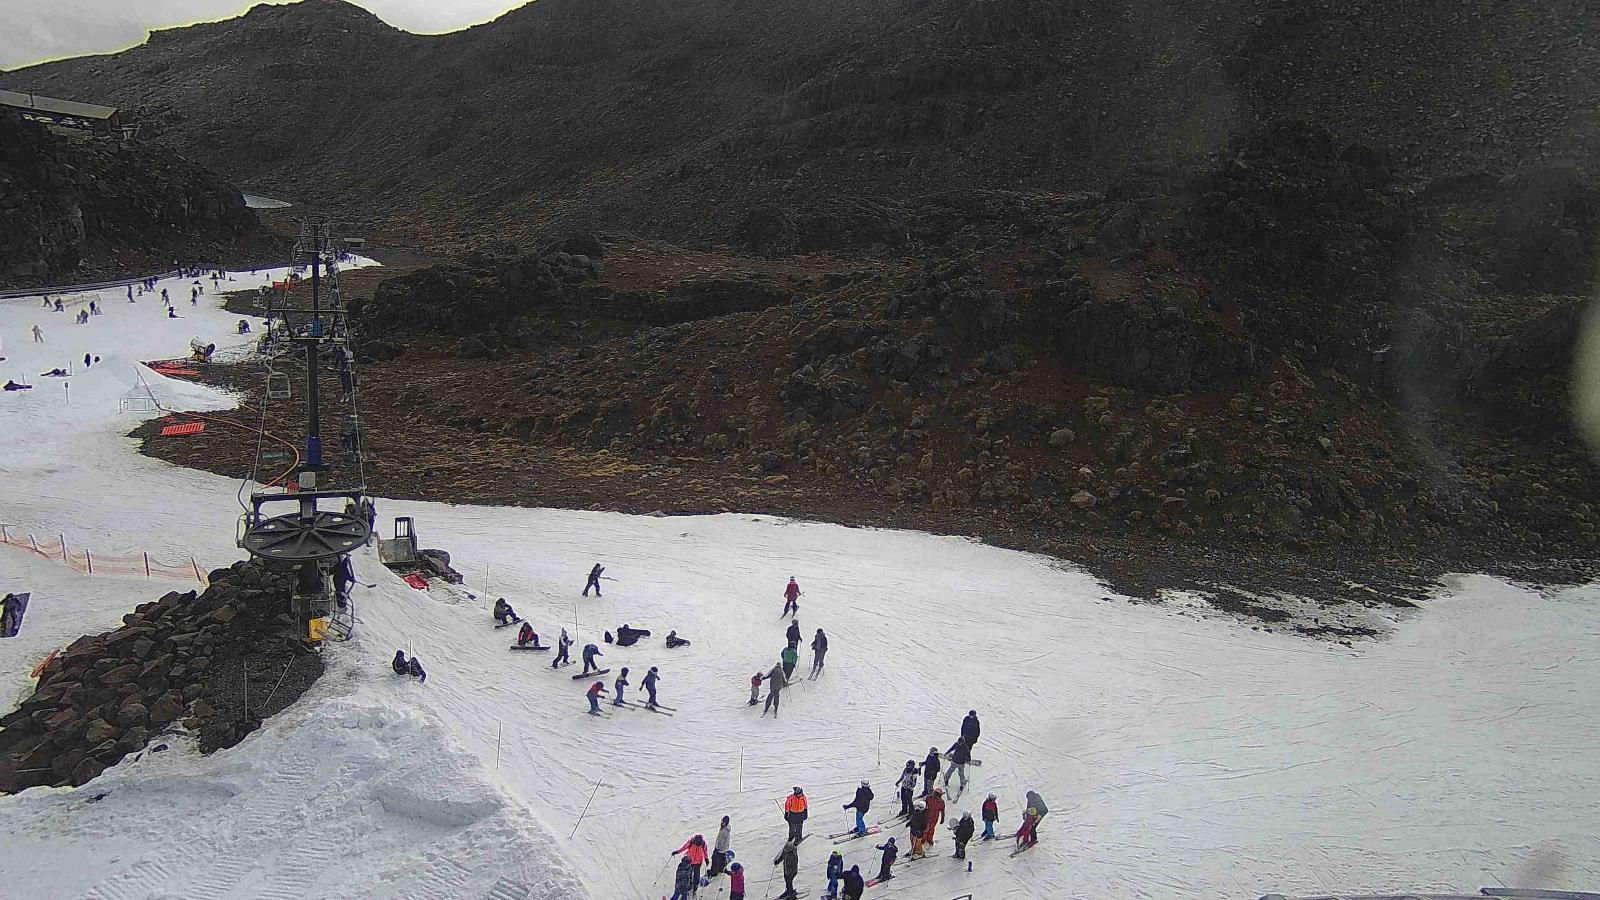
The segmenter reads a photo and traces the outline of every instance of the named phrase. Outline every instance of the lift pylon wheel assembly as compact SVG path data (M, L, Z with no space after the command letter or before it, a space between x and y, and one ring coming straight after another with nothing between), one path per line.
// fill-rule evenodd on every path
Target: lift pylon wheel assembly
M370 535L370 528L364 520L339 512L315 510L309 517L296 513L266 519L249 528L240 546L252 554L266 559L293 562L315 561L346 554L366 544Z

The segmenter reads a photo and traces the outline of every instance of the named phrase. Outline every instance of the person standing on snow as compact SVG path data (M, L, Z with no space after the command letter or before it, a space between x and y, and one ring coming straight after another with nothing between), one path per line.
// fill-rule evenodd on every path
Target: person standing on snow
M890 836L884 845L877 845L875 849L882 851L880 870L876 880L880 882L888 880L893 877L891 869L898 856L899 851L894 837Z
M923 796L925 797L933 792L941 766L940 757L936 747L930 747L929 753L922 764L922 772L924 783Z
M684 853L684 862L692 864L693 878L691 892L695 891L699 886L701 867L707 861L708 853L703 836L695 833L684 845L672 852L673 856Z
M918 774L915 760L908 760L897 782L901 804L900 817L909 817L912 811L913 797L918 779Z
M614 682L615 694L613 705L618 706L624 705L623 695L625 687L630 684L627 678L629 671L629 667L623 667Z
M1039 821L1042 817L1035 808L1030 806L1025 812L1023 823L1015 834L1016 844L1016 850L1020 851L1032 846L1038 842L1037 829Z
M657 667L651 666L641 684L648 693L647 707L657 707L656 690L656 686L659 676Z
M814 679L819 675L824 665L824 660L828 647L828 641L823 629L818 627L810 646L813 651L813 667L809 677Z
M927 821L924 836L924 844L931 844L935 837L937 825L944 823L946 816L946 807L944 793L942 788L937 788L926 800Z
M828 885L826 891L823 895L823 900L832 900L837 896L839 883L844 871L842 852L836 849L830 853L825 872L825 876L828 880Z
M36 324L31 329L34 342L39 343L44 342L41 327Z
M965 852L966 846L973 836L975 831L975 822L969 813L963 813L962 817L954 828L956 847L953 857L957 859L965 859Z
M780 661L767 675L768 691L762 717L771 711L776 719L781 700L781 692L787 683L783 665Z
M603 566L597 562L592 568L588 576L583 592L583 596L587 598L590 588L594 589L597 598L602 596L599 582L601 575L604 570Z
M865 835L867 831L864 819L870 808L874 795L867 781L863 780L858 787L851 802L842 807L847 810L855 809L855 834L860 835Z
M967 785L967 766L971 759L970 749L965 738L958 738L950 750L950 760L951 764L945 774L944 783L948 787L952 775L959 774L960 788L963 792Z
M798 646L802 638L802 633L797 618L792 619L786 631L786 636L789 646L794 647Z
M745 900L745 876L742 864L735 862L729 868L730 881L729 885L730 891L729 900Z
M1048 808L1038 793L1030 790L1025 795L1025 803L1037 813L1038 820L1040 820L1048 814ZM1035 821L1033 831L1034 836L1032 840L1037 841L1037 830L1039 822Z
M582 653L584 668L579 677L590 672L600 669L594 662L595 658L603 655L595 644L591 643L584 646Z
M982 805L981 814L984 824L983 841L995 840L994 826L999 817L996 795L991 792Z
M791 681L793 673L797 665L798 659L798 655L795 644L791 643L781 653L781 665L785 682Z
M970 710L962 722L960 732L961 736L968 745L969 749L975 748L981 732L980 724L975 710Z
M349 554L344 554L335 569L335 583L337 597L341 605L348 601L350 594L350 590L356 580L353 569L353 563Z
M781 865L785 886L785 891L778 896L778 900L795 900L799 896L794 887L793 881L798 873L798 865L797 840L791 839L785 843L783 847L773 861L774 865Z
M808 816L808 802L801 787L795 786L790 796L785 799L784 806L784 817L789 827L789 841L797 844L803 839L802 828Z
M784 591L785 603L781 617L798 613L798 605L797 601L802 592L795 579L792 575Z
M698 879L695 873L695 869L687 856L679 862L676 870L674 882L674 892L670 900L689 900L695 892L698 886Z
M557 651L552 663L552 669L556 668L562 665L570 663L569 651L572 641L563 627L560 634L556 647Z
M723 816L713 848L710 866L707 877L714 878L723 872L727 864L727 854L731 845L730 822L730 816Z
M759 692L764 677L762 673L758 672L752 676L750 681L751 693L749 701L747 705L752 706L757 704L760 700Z
M594 715L601 715L598 698L604 689L603 681L595 680L586 693L590 705L589 714Z
M924 855L923 844L923 836L927 828L928 818L927 809L922 800L918 800L914 805L908 823L910 833L911 847L909 858L915 859Z

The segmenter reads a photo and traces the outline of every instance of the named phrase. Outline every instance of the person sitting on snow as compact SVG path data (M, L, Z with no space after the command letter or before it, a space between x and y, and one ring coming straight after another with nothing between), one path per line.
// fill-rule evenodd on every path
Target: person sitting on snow
M624 623L617 630L615 641L617 646L630 646L638 642L639 638L650 636L651 632L647 630L631 628L628 624Z
M418 658L414 656L409 660L409 674L419 679L419 683L425 683L427 676Z
M531 645L533 649L546 649L539 644L539 637L532 628L530 623L524 622L519 630L518 641L518 646L527 646Z
M397 650L391 665L396 675L406 675L410 674L409 667L404 651Z
M4 386L4 391L16 391L32 389L32 385L22 384L12 380L8 380Z
M520 620L512 607L508 604L504 597L497 599L494 608L494 617L500 625L506 625Z
M69 377L69 373L65 370L60 368L54 368L41 374L42 377Z
M669 632L665 640L667 649L674 649L691 645L690 641L677 637L675 630Z

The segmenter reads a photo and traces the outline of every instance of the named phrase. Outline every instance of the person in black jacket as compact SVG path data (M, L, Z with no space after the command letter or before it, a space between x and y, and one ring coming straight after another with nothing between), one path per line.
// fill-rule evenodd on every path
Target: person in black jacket
M791 647L797 647L802 638L801 631L797 619L792 619L786 631L786 635L788 642Z
M850 869L843 873L842 878L843 885L841 896L842 900L861 900L865 887L865 881L859 870L859 866L853 865Z
M845 804L843 808L847 810L855 809L855 834L864 836L867 832L864 818L870 808L874 795L867 781L863 780L860 784L851 803Z
M832 898L837 896L839 880L843 877L844 867L844 861L841 851L835 849L831 854L827 862L825 876L828 880L828 887L823 898Z
M795 900L798 896L792 883L798 872L797 842L791 840L786 842L778 855L773 861L774 865L782 864L782 870L785 883L785 891L779 895L779 900Z
M409 666L404 651L397 650L391 665L396 675L410 675Z
M617 629L615 641L617 646L630 646L638 642L641 638L650 636L651 632L645 629L634 629L625 623Z
M599 581L604 568L601 564L595 563L588 576L583 592L583 596L587 597L588 591L592 588L595 592L597 597L602 596Z
M981 729L976 710L970 710L962 722L960 732L962 738L966 740L969 748L975 747L981 733Z
M970 748L965 738L958 738L954 745L950 748L950 766L946 772L944 782L947 788L952 775L959 774L960 782L960 790L964 791L967 785L967 766L971 759Z
M894 837L889 837L884 845L879 845L875 848L883 851L879 875L876 880L880 882L888 880L892 877L891 869L898 855L898 850Z
M927 830L928 812L923 802L918 801L914 807L908 822L912 846L910 854L911 858L916 858L924 855L922 848L922 837Z
M686 855L680 860L675 877L675 890L672 896L672 900L690 900L698 885L693 866Z
M969 813L964 813L961 819L954 827L954 832L956 847L953 857L957 859L965 859L965 849L967 844L973 836L975 831L975 822Z
M808 678L814 679L819 675L824 666L824 658L827 652L828 646L827 638L822 628L818 628L810 645L813 652L813 667Z
M926 796L932 792L936 785L938 775L941 767L940 754L935 747L930 747L930 751L922 764L922 769L924 784L922 796Z

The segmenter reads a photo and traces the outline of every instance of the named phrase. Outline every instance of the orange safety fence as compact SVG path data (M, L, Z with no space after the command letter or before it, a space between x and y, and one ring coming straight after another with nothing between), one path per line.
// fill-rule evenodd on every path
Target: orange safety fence
M183 562L167 562L151 556L148 552L121 554L107 554L97 553L88 548L70 548L62 535L39 539L36 535L20 533L5 525L0 525L0 543L32 552L48 559L59 561L79 572L88 575L122 575L154 577L196 581L203 586L207 584L207 575L192 557Z
M173 436L188 435L203 432L207 426L204 422L192 422L188 423L167 425L161 428L160 435L165 436Z

